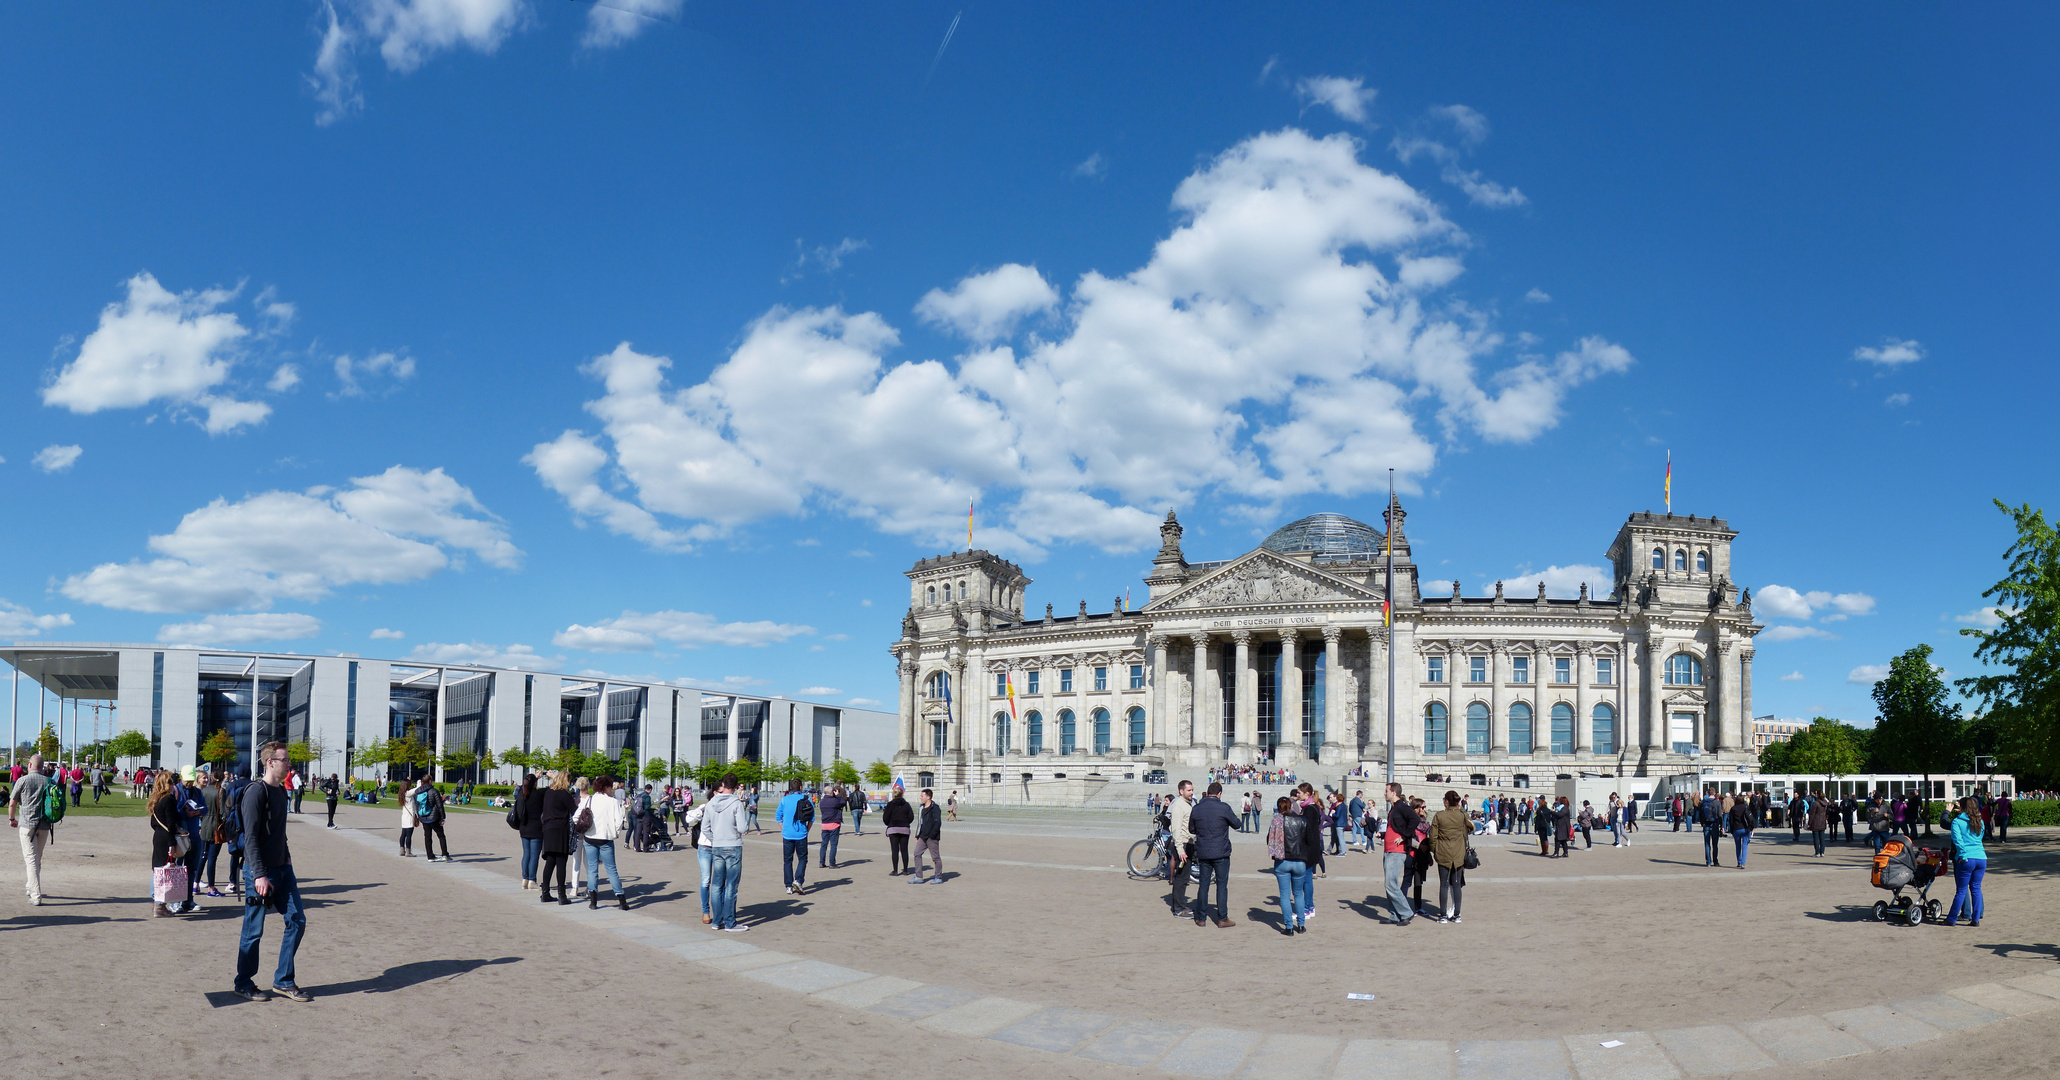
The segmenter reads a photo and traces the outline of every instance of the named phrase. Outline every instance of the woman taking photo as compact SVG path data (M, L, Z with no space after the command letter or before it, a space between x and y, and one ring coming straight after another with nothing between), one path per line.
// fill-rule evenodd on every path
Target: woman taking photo
M626 832L627 816L622 803L612 794L615 778L604 776L593 780L593 791L582 808L589 820L588 828L581 834L585 850L587 891L590 909L597 908L600 871L604 867L620 910L630 909L616 865L615 842Z
M566 865L571 847L571 822L578 805L578 799L570 790L567 772L561 771L552 775L550 788L543 792L539 803L538 822L541 841L539 847L542 863L540 881L540 901L548 903L553 901L551 886L554 875L558 886L557 903L568 905L572 902L566 876Z
M1977 800L1970 795L1959 802L1960 813L1951 817L1950 830L1954 851L1955 897L1942 925L1955 927L1964 912L1969 926L1979 926L1984 910L1983 887L1987 861L1982 836L1982 820Z

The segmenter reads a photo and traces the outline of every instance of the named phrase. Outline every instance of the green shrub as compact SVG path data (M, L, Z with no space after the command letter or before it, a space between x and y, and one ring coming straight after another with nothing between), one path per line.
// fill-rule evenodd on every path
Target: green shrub
M2045 826L2060 825L2060 800L2013 800L2013 812L2011 823L2012 827L2029 826Z

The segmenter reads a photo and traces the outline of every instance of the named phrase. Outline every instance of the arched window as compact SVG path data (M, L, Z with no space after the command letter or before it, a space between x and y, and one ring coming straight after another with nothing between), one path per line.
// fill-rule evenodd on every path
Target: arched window
M1695 568L1697 572L1705 573L1709 571L1709 554L1705 551L1698 551L1695 556Z
M968 599L969 595L966 581L962 580L958 584L958 597L960 601L964 601Z
M1010 750L1010 727L1008 715L1003 712L997 712L994 717L995 729L995 752L999 754L1007 754Z
M1655 570L1665 570L1665 559L1664 548L1656 547L1652 549L1651 558L1651 568Z
M1509 753L1529 755L1533 751L1532 708L1525 702L1516 702L1511 705L1508 713L1509 727Z
M934 585L927 587L927 603L934 606L937 602L936 587Z
M1677 571L1687 571L1687 559L1685 550L1677 549L1674 555L1674 569Z
M927 697L940 699L948 696L950 688L950 675L946 672L940 671L932 674L928 682Z
M1467 723L1467 754L1485 754L1489 752L1490 742L1490 713L1487 704L1475 702L1468 705L1466 717Z
M1678 653L1669 658L1665 672L1665 682L1670 685L1698 686L1703 684L1703 668L1700 660L1694 656L1687 653Z
M1075 714L1069 709L1063 709L1058 715L1060 734L1059 738L1060 744L1059 751L1060 755L1072 755L1076 749L1076 733Z
M1597 755L1613 755L1617 753L1616 744L1616 717L1612 706L1606 703L1602 703L1595 706L1592 712L1593 731L1592 736L1593 752Z
M1040 711L1032 710L1026 714L1027 742L1027 751L1029 756L1035 756L1043 753L1043 719Z
M1574 735L1575 715L1573 707L1562 702L1554 705L1551 711L1551 752L1556 755L1572 754L1574 750Z
M1441 755L1447 753L1447 710L1443 703L1433 702L1426 708L1424 722L1424 753Z
M1097 708L1091 711L1091 719L1093 727L1093 752L1098 755L1105 755L1110 752L1111 742L1111 716L1106 708Z
M1133 707L1126 712L1128 731L1129 754L1139 755L1144 753L1146 740L1146 714L1142 707Z

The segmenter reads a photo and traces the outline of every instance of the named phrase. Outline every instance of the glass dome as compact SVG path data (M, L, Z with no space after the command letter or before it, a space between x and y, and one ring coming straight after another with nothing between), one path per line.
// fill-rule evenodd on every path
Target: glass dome
M1262 542L1261 547L1281 553L1312 553L1329 556L1379 553L1383 537L1378 531L1364 523L1340 514L1322 513L1300 519L1280 528Z

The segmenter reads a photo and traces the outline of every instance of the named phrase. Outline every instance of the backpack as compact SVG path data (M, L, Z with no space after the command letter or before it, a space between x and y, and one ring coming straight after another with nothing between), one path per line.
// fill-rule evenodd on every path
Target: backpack
M804 793L795 810L794 819L797 823L804 825L812 825L815 819L815 808L813 802Z
M418 823L424 825L435 825L442 821L443 813L442 809L443 801L439 792L433 787L415 793L416 813Z
M54 782L46 785L43 797L42 816L46 825L54 825L63 819L68 803L64 785Z

